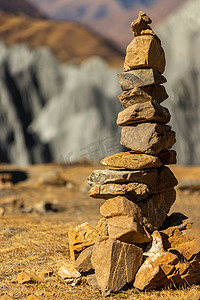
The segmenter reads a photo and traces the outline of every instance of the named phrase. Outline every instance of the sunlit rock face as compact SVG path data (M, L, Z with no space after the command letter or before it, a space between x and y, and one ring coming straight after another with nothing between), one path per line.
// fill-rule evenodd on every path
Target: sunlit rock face
M166 88L169 95L169 100L165 102L172 115L171 122L172 125L177 134L177 144L173 147L177 150L178 156L178 163L185 164L191 164L195 165L200 163L200 138L200 58L199 54L200 40L199 32L200 20L199 14L200 6L200 0L194 0L193 1L189 1L162 24L157 30L165 51L167 64L165 75L168 81L166 84Z

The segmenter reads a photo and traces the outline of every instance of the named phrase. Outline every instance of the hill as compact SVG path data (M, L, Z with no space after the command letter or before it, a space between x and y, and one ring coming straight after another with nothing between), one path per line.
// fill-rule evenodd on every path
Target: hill
M45 14L41 12L42 11L38 8L37 8L32 4L31 3L24 0L0 0L0 10L4 11L5 12L17 14L23 14L36 18L44 18L45 16Z
M105 59L109 64L114 66L122 64L122 54L120 50L110 42L104 38L99 36L94 32L75 22L62 22L38 19L34 19L27 16L19 16L0 12L0 33L1 39L6 45L10 45L24 43L33 48L40 46L45 46L49 47L59 60L72 62L76 64L92 56L99 56Z

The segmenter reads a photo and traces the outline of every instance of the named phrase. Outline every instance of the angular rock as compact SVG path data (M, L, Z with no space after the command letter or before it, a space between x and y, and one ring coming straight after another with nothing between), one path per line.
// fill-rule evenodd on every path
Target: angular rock
M124 216L118 216L110 218L107 219L108 227L108 233L109 237L123 242L132 244L135 243L139 244L140 243L145 243L151 241L151 237L150 235L144 227L132 217Z
M158 158L154 156L143 154L137 154L129 152L120 152L105 158L100 161L102 165L114 167L119 168L124 168L137 170L141 169L150 168L157 168L161 166L162 164Z
M92 252L93 250L93 246L89 246L91 247L88 247L82 251L74 263L74 266L76 270L82 274L82 273L86 273L92 270L93 268L91 261Z
M171 117L167 108L163 107L159 104L155 102L149 102L151 101L148 102L140 103L130 106L118 114L117 124L121 126L144 122L156 122L160 123L165 124L169 122Z
M155 34L151 28L148 24L151 24L152 22L151 20L144 12L140 11L139 14L138 19L133 21L131 24L131 28L133 32L134 36L145 35L145 34L150 35L155 35Z
M193 260L196 255L200 253L199 241L197 238L198 234L194 229L190 220L186 217L183 215L179 213L173 213L171 216L166 219L163 225L164 229L167 225L167 228L160 231L163 241L164 249L167 250L173 250L178 251L179 254L177 254L180 258L180 259L189 261ZM172 221L175 219L175 222Z
M122 183L120 184L131 182L135 182L147 184L151 193L155 193L174 188L178 183L178 182L174 175L168 167L163 166L155 169L133 170L114 170L110 169L102 170L96 170L92 172L88 179L89 185L94 186L102 184L115 183Z
M154 85L152 86L140 87L135 87L135 88L124 92L120 95L118 97L122 105L126 108L135 104L148 102L149 101L154 101L158 103L160 103L167 99L168 97L168 95L164 86L160 85Z
M177 160L176 155L177 157L176 151L174 150L165 150L161 152L158 155L158 157L163 164L165 165L176 164Z
M79 282L80 282L81 277L81 273L77 271L74 267L73 263L66 263L60 267L58 273L58 274L65 282L73 285L74 286Z
M34 282L38 281L37 280L37 277L35 273L31 272L20 272L17 277L17 280L19 284Z
M132 89L136 87L141 87L149 85L152 85L161 84L166 82L166 78L162 75L156 71L151 68L152 69L140 69L132 70L127 72L123 72L119 74L118 75L118 79L122 89L124 91Z
M70 255L72 260L75 261L79 255L81 251L82 251L86 248L94 244L96 239L99 234L97 230L87 223L83 223L75 228L74 230L68 232L69 243L70 251Z
M143 199L146 199L149 193L149 189L147 185L142 183L128 183L126 184L109 184L99 185L92 187L91 188L88 193L90 197L104 199L108 199L112 197L115 197L119 195L127 195L125 196L135 202L137 202Z
M140 36L136 36L128 46L126 50L126 55L124 65L124 71L128 71L133 69L146 68L152 68L162 74L164 72L165 68L166 61L165 60L165 55L160 41L156 36L148 35L144 35Z
M151 195L147 198L147 200L139 202L137 204L140 208L142 212L143 219L142 224L146 227L149 232L152 232L157 229L163 224L170 209L176 198L176 191L173 189L169 190L163 192Z
M101 218L98 223L96 227L96 229L98 232L100 236L108 236L108 226L106 218Z
M142 249L132 244L125 243L109 238L103 237L99 237L96 241L94 247L92 257L92 264L95 269L95 273L98 285L101 289L104 296L113 291L118 291L127 283L133 281L135 275L142 262L143 253Z
M167 125L162 125L155 123L143 123L139 124L122 127L121 138L121 144L137 153L143 153L156 155L157 154L164 150L166 150L172 147L176 141L175 136L175 132L171 130L171 126Z
M158 231L155 231L152 236L153 240L150 250L144 253L144 257L146 257L146 259L142 265L139 269L135 277L134 286L135 287L141 290L153 290L153 289L165 287L168 282L168 279L162 268L163 267L168 266L167 273L170 273L169 270L172 272L175 268L174 265L178 263L178 259L177 256L169 252L164 251L161 237Z

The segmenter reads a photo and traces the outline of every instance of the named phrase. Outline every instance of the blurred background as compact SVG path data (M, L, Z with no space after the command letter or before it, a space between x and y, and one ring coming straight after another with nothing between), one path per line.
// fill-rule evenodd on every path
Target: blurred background
M152 27L161 39L167 60L165 75L167 79L166 89L170 97L162 104L168 107L172 115L171 125L177 134L177 142L174 148L178 154L178 163L184 165L200 165L200 14L200 0L92 0L0 0L0 158L0 162L8 162L23 165L35 163L58 162L70 163L82 159L96 160L122 150L120 143L120 129L115 123L118 113L122 107L117 97L121 92L117 79L117 73L122 71L125 49L133 37L130 27L131 22L136 18L140 9L146 12L153 20Z

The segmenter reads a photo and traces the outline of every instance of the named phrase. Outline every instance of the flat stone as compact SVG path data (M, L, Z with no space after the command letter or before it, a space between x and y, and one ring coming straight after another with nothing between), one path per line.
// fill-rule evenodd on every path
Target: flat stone
M146 227L149 232L152 232L160 227L164 222L170 209L176 198L176 191L173 189L169 190L163 192L151 195L144 201L138 202L137 204L140 208L142 212L143 219L142 224Z
M171 216L166 219L163 225L164 229L167 225L167 228L160 231L163 241L164 249L168 250L169 248L170 250L174 249L180 253L176 255L179 255L181 259L184 257L184 260L190 261L193 260L196 255L200 253L200 249L198 240L197 238L198 234L193 227L191 222L188 218L183 215L179 213L173 213Z
M149 121L165 124L169 122L171 117L169 112L167 108L163 107L159 104L155 102L149 102L140 103L130 106L118 114L117 123L118 125L122 126L127 125L144 122L151 122Z
M136 87L130 90L124 92L120 95L118 97L122 105L126 108L135 104L148 102L149 101L154 101L158 103L160 103L167 99L168 97L168 95L164 86L160 85L155 85L151 86L141 87Z
M123 72L119 74L118 75L118 79L122 89L124 91L132 89L136 87L141 87L149 85L152 85L161 84L166 82L166 78L162 75L156 71L151 68L152 69L140 69L132 70L127 72Z
M91 247L88 247L82 251L74 263L74 266L76 270L82 274L83 273L87 273L93 269L92 262L91 264L91 259L93 248L93 246L89 246Z
M130 199L136 202L146 198L147 197L149 193L149 189L147 185L142 183L128 183L126 184L108 184L93 186L88 192L90 197L104 199L108 199L112 197L115 197L119 195L125 195Z
M148 35L144 35L140 36L136 36L128 46L126 50L126 55L124 65L124 71L128 71L133 69L144 68L152 68L162 74L164 72L165 68L166 61L165 60L165 55L160 41L156 36Z
M131 24L131 28L133 32L134 36L145 35L145 34L150 35L155 35L155 34L151 28L148 24L151 24L152 22L151 20L144 12L140 11L138 17L138 19L134 20Z
M176 164L177 162L177 155L175 150L165 150L161 152L158 155L158 157L163 164L165 165Z
M122 183L120 184L131 182L135 182L147 184L151 193L155 193L174 188L178 183L178 182L174 175L168 167L163 166L155 169L135 170L115 170L111 169L101 170L94 170L88 178L88 182L90 186L94 186L103 184L114 183Z
M164 288L168 282L168 279L162 268L163 265L166 270L165 266L169 266L171 271L175 269L174 265L178 263L178 257L174 254L164 251L161 237L158 231L156 231L152 234L153 240L151 247L148 251L144 253L145 260L142 265L139 269L135 277L134 283L134 287L143 290L151 290L159 288ZM167 273L169 273L169 269L168 267Z
M132 217L124 216L117 216L115 217L109 218L107 219L108 227L108 233L109 237L124 242L132 244L135 243L139 244L140 243L145 243L151 241L151 237L149 233L147 231L144 226L143 226L133 218Z
M94 247L92 257L92 263L95 270L95 273L98 285L101 288L103 296L109 295L113 290L113 292L118 291L124 286L133 280L137 271L142 263L143 253L142 249L134 245L121 242L110 238L104 237L99 237L96 241Z
M167 125L162 125L155 123L140 123L142 124L137 124L123 127L121 134L121 144L126 147L137 153L143 153L156 155L157 154L164 150L166 150L172 147L176 141L175 136L175 132L171 130L171 126Z
M73 230L68 232L69 244L70 251L70 255L72 260L75 261L82 251L86 248L94 244L96 239L99 234L97 230L87 223L82 223L84 224L79 225Z
M114 167L119 168L124 168L137 170L141 169L152 168L157 168L161 166L162 164L158 158L154 156L143 154L137 154L129 152L120 152L105 158L100 161L102 165Z

